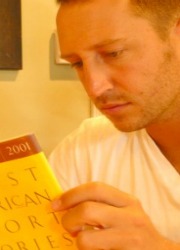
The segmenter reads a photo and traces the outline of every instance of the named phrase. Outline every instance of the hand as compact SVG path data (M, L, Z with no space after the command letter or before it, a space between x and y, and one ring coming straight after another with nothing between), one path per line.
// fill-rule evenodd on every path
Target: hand
M100 183L87 183L89 184L82 185L65 193L57 200L53 204L55 210L67 210L62 219L62 224L69 233L77 238L77 245L79 249L86 250L155 250L180 250L180 246L173 243L164 238L159 234L142 208L140 203L137 199L110 186Z

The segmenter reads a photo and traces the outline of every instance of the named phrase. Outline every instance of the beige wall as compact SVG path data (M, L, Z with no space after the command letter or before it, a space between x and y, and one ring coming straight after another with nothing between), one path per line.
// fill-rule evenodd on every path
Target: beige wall
M89 116L89 101L81 85L72 71L69 66L56 65L54 62L54 38L53 33L55 29L55 18L58 6L54 0L21 0L22 4L22 31L23 53L23 69L19 71L0 71L0 141L12 137L31 132L35 133L39 140L47 156L55 145L66 135L78 126L83 119Z

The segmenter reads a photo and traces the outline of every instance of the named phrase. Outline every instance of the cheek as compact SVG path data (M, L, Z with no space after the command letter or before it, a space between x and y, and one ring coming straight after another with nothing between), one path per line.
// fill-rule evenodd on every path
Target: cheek
M153 74L149 69L140 67L141 66L130 64L132 65L125 65L121 67L116 69L112 74L113 80L114 81L117 88L121 88L125 91L135 93L138 95L142 95L145 91L149 89L151 90L152 88L151 84L152 85L154 81L155 80L153 80L155 76Z

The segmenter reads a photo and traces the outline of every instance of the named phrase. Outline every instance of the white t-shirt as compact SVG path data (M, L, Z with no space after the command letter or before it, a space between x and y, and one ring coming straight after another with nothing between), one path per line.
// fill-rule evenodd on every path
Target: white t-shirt
M152 221L161 234L170 239L180 242L180 176L170 163L164 156L151 138L144 129L135 132L125 133L117 130L110 121L103 116L99 116L85 120L79 128L60 143L50 156L50 162L60 183L61 187L65 190L84 183L94 181L100 181L112 185L121 190L136 196L140 201L146 213L150 216Z

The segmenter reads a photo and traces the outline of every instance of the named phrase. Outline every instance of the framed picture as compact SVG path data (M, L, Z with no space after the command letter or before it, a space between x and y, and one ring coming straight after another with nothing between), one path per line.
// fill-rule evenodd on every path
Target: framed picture
M61 56L61 51L60 50L58 36L57 31L56 29L54 33L55 43L55 60L56 64L69 64L67 61L62 59Z
M90 116L93 117L97 116L102 115L99 110L95 107L93 103L90 101Z
M0 0L0 69L8 69L17 70L22 68L22 52L21 31L21 0Z

